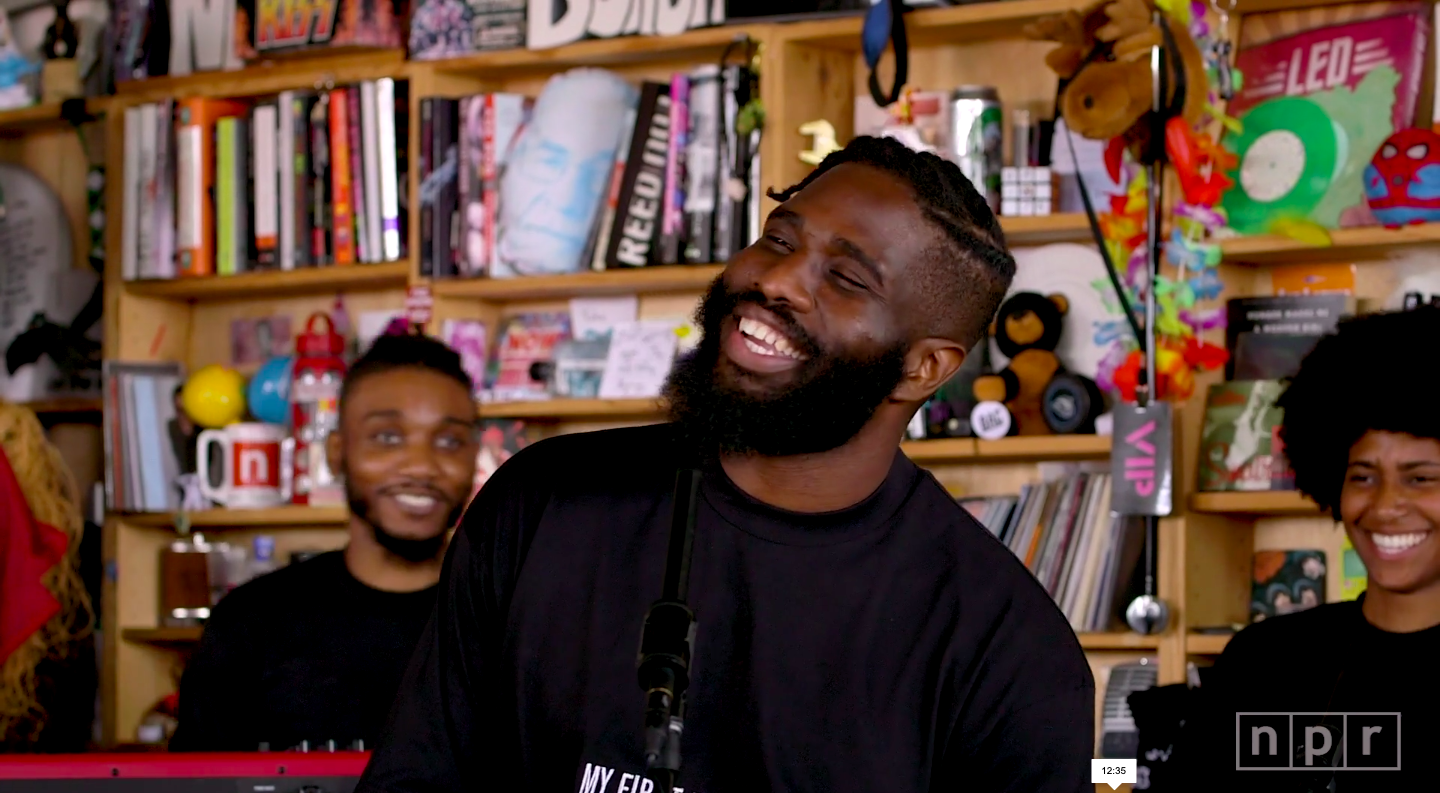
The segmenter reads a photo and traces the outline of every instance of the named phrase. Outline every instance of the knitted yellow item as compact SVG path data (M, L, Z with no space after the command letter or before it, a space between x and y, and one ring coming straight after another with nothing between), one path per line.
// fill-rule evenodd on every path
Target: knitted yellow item
M24 406L0 401L0 443L35 519L63 531L68 541L65 559L45 574L42 584L57 598L62 610L33 635L0 665L0 743L36 742L45 725L45 713L37 698L36 668L44 660L62 658L91 631L94 621L93 607L78 570L78 553L84 528L77 485L57 449L48 440L35 413Z

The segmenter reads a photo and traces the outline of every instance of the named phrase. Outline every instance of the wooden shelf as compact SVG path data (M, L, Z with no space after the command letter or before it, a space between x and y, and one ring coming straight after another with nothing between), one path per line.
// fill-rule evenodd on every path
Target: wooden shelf
M993 441L975 439L978 456L990 459L1039 460L1066 460L1105 459L1109 457L1111 449L1111 436L1085 435L1049 435L1045 436L1016 436Z
M951 7L915 10L905 15L907 37L912 47L959 43L997 38L1018 37L1025 25L1041 17L1071 10L1081 11L1090 4L1082 0L1006 0L1002 2L983 2ZM796 22L781 26L780 34L784 39L812 45L859 51L861 44L862 15L820 20Z
M1082 633L1078 634L1082 648L1093 651L1115 651L1141 649L1158 649L1160 638L1155 635L1145 635L1129 632L1107 632L1105 633Z
M68 123L61 115L61 103L54 102L7 110L0 110L0 136L12 136L26 134L40 130L53 128L57 129L62 128ZM98 116L105 113L111 102L111 97L94 97L86 100L86 108L91 115Z
M1203 513L1262 515L1286 515L1328 517L1321 512L1316 504L1296 491L1254 491L1250 492L1219 492L1195 493L1190 496L1190 511Z
M159 628L126 628L121 631L122 638L129 642L162 645L189 644L199 641L204 629L200 627L163 627Z
M1094 243L1087 217L1082 213L1066 213L1045 216L1001 216L1000 221L1009 246L1046 244L1060 242ZM1011 0L1011 2L1022 2L1025 0Z
M1273 235L1238 237L1219 241L1224 261L1239 264L1275 264L1332 261L1339 262L1383 259L1389 253L1411 247L1440 244L1440 223L1427 223L1392 229L1377 227L1338 229L1330 232L1332 244L1328 246L1314 246L1286 237Z
M901 444L902 450L918 464L968 461L1011 461L1104 459L1109 456L1111 445L1109 436L1078 435L1008 438L995 441L959 438L907 441ZM521 419L539 422L648 420L661 421L661 408L658 400L648 399L606 400L590 399L554 399L541 401L486 403L479 407L481 419Z
M373 291L385 289L400 289L406 286L410 265L408 261L394 263L341 266L308 267L289 271L257 271L228 276L215 276L158 280L137 280L125 282L124 287L130 294L179 300L216 301L250 298L263 298L345 291Z
M346 525L349 519L348 509L341 507L282 506L262 509L215 509L188 513L191 528L310 527L340 527ZM131 526L154 527L169 527L174 525L176 516L172 513L130 513L118 515L120 521Z
M591 420L660 419L660 406L657 399L620 399L612 400L590 399L552 399L539 401L482 403L478 409L482 419L502 418L540 421Z
M600 271L589 271L570 274L508 278L443 279L432 282L432 291L437 297L464 298L495 302L535 301L575 297L626 294L654 294L703 291L724 271L724 264L705 265L673 265ZM1077 241L1084 242L1090 239L1088 223L1083 215L1062 214L1049 216L1001 218L1010 245Z
M229 97L265 96L285 90L313 88L328 81L337 85L387 77L401 79L409 77L411 65L402 49L347 49L255 62L240 70L199 72L177 77L166 76L117 83L116 99L130 105L166 99L196 96Z
M446 279L433 282L432 291L437 297L466 298L497 302L533 301L574 297L626 294L654 294L705 290L723 270L723 265L669 265L625 270L593 271L558 275L505 278Z
M555 72L578 66L612 67L665 60L713 60L741 34L758 31L758 26L729 25L692 30L669 36L634 36L587 40L549 49L530 49L520 48L482 52L457 58L414 62L434 69L439 74L498 76L502 73Z
M1200 634L1192 633L1186 636L1185 646L1187 654L1202 655L1220 655L1234 634Z
M102 412L103 406L102 398L96 397L92 398L82 397L61 397L31 401L20 403L34 412L42 418L64 415L89 414Z

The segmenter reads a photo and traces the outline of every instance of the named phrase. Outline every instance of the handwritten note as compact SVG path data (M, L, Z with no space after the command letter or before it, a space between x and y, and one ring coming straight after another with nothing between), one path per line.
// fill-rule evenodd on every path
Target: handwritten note
M619 297L575 298L570 301L571 324L573 337L580 340L600 337L610 332L617 325L635 322L638 310L638 297L633 295Z
M640 321L616 325L613 329L605 370L599 389L599 398L606 399L647 398L658 396L674 362L677 340L676 323L672 321Z

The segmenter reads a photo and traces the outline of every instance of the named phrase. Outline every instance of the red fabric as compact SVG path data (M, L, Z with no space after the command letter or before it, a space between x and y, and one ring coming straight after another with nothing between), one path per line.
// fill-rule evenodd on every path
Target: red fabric
M4 663L23 643L60 611L60 604L41 582L44 574L63 560L68 542L66 535L56 528L36 521L6 455L0 448L0 663Z

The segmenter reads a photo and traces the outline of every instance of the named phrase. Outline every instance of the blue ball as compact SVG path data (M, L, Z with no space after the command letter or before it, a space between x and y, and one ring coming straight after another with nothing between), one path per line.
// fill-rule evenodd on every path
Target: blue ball
M292 356L277 356L266 361L251 379L248 388L248 405L255 418L262 422L274 424L287 424L289 416L289 392L293 360Z

